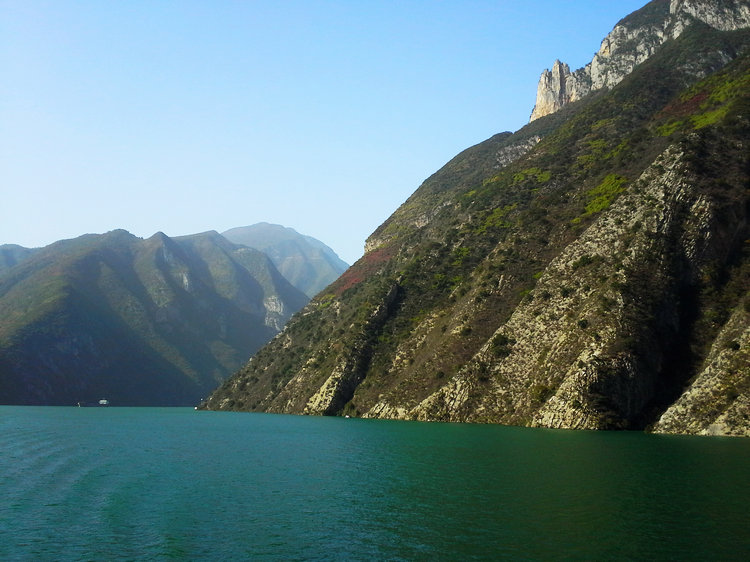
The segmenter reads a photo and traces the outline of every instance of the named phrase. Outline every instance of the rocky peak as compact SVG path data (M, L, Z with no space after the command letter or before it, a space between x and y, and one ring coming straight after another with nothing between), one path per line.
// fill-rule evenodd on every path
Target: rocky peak
M675 29L672 36L675 37L679 35L684 27L685 22L691 17L703 22L718 30L727 31L739 29L750 26L750 3L746 0L723 0L717 1L695 0L670 0L670 15L674 16Z
M591 90L590 78L586 73L578 71L572 74L568 65L556 59L551 71L546 69L542 74L537 88L537 100L531 117L532 121L537 118L557 111L564 105L581 97Z
M603 40L599 49L589 64L571 73L567 64L556 60L551 71L547 69L542 73L538 84L536 103L529 121L555 112L568 103L576 101L593 91L615 86L639 64L650 58L666 40L678 37L692 23L697 20L718 30L727 31L750 27L750 0L671 0L667 9L666 0L655 0L619 22Z
M746 281L750 273L748 183L747 119L750 32L728 33L696 21L617 86L511 134L501 133L461 152L431 176L368 238L368 253L300 313L236 375L223 384L202 407L216 409L597 429L656 427L657 431L750 435L749 306ZM649 29L671 34L670 0L660 0L623 19L600 51L602 59L631 61L624 36L643 44ZM546 79L568 90L575 74L558 61ZM735 55L731 63L721 60L724 53Z

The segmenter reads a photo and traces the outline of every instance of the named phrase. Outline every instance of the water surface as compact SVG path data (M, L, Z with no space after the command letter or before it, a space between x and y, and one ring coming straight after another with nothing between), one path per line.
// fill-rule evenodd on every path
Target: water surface
M489 426L210 412L179 408L86 408L0 407L0 560L90 560L97 559L432 560L483 559L750 560L750 440L597 432L581 432Z

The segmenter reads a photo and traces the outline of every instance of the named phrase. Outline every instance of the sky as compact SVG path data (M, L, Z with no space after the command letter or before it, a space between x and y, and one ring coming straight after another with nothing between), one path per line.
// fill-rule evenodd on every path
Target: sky
M366 238L434 172L459 152L499 132L519 130L529 119L540 73L559 59L576 69L588 63L616 21L645 4L647 0L345 0L205 1L181 0L0 0L0 242L38 248L60 239L123 228L144 239L159 231L175 236L268 222L287 226L324 242L349 264L361 257Z

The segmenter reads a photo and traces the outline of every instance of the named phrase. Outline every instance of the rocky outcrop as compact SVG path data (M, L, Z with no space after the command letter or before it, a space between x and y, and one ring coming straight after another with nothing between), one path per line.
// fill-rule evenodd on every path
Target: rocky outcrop
M635 426L647 403L654 397L658 374L666 360L662 350L652 348L648 354L634 353L617 343L627 339L667 337L679 329L679 314L675 296L669 296L676 277L683 283L695 283L688 273L700 271L707 254L727 251L723 248L709 248L723 241L704 225L712 222L713 207L695 191L682 152L673 147L658 159L617 202L554 260L540 277L535 290L537 298L525 300L453 380L415 406L407 409L404 403L380 402L364 415L373 417L398 415L406 419L457 421L485 421L547 427L584 429L625 428ZM674 251L684 251L684 272L652 272L648 284L660 295L659 302L650 301L643 283L641 264L677 261ZM643 319L658 314L660 323L644 331ZM670 242L679 232L682 239L678 250ZM499 341L504 349L498 358Z
M545 69L540 78L537 89L536 103L531 116L530 121L555 112L567 104L582 98L591 91L591 74L584 69L579 69L572 74L568 65L556 60L551 70Z
M503 147L496 152L496 164L494 168L501 169L522 157L541 141L541 137L538 135L534 135L526 139L516 142Z
M710 435L750 436L750 294L744 305L737 308L715 341L700 373L680 397L658 420L653 429L656 433L680 433Z
M600 48L589 64L571 73L567 64L556 61L551 70L543 70L538 84L536 102L531 114L530 121L555 112L568 103L578 101L590 93L605 88L611 88L632 72L635 67L651 57L665 41L679 37L695 20L722 31L730 31L750 27L750 3L746 0L671 0L667 9L666 0L655 0L645 7L618 23L602 42ZM648 10L653 11L656 15L645 22L638 14Z
M376 337L383 324L390 315L399 295L400 286L396 282L390 289L382 301L369 316L355 345L350 348L346 354L342 354L341 361L336 364L333 371L317 392L311 396L304 408L303 413L308 414L334 414L342 409L347 402L351 399L357 387L365 376L372 351L372 340Z
M675 15L671 37L678 37L692 17L703 22L716 29L723 31L732 31L750 26L750 4L745 0L721 0L717 1L697 0L670 0L670 14Z

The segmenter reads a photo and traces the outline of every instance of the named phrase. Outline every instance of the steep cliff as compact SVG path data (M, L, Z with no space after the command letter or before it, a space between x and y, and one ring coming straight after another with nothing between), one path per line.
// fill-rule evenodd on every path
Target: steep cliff
M728 20L712 21L701 2L654 2L617 24L634 33L647 35L689 8L704 16L686 20L676 37L653 46L653 52L616 80L544 117L513 134L499 134L459 154L431 177L368 239L366 255L291 320L286 329L210 397L207 408L427 420L487 422L565 428L651 428L671 432L700 432L742 435L750 433L750 367L747 354L750 256L750 83L749 32ZM558 63L550 80L567 81L566 67ZM730 4L742 15L744 3Z
M750 302L747 298L744 302L737 306L713 343L698 375L676 402L662 414L653 428L656 433L683 433L709 435L731 435L750 436L750 376L748 372L750 360Z
M696 21L722 31L738 30L750 26L750 3L746 0L654 0L640 10L621 20L603 40L599 50L585 67L571 72L568 65L556 60L551 70L545 70L542 74L538 85L536 102L530 120L554 113L567 103L578 101L593 91L615 86L637 66L652 56L664 42L678 37ZM695 70L701 77L708 70L698 66ZM732 57L734 53L724 53L725 63Z

